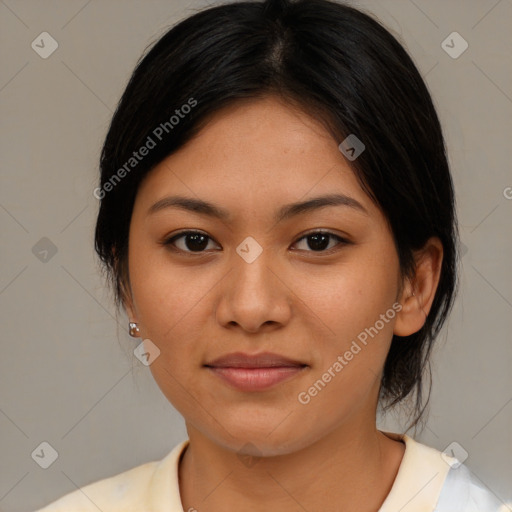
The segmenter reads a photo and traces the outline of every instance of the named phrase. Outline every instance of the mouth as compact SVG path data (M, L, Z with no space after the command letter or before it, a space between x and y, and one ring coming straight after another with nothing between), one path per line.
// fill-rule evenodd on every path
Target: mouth
M214 360L204 365L208 370L220 378L226 383L232 387L245 392L266 390L291 379L304 371L309 365L280 355L269 353L265 353L253 355L240 353L232 353Z

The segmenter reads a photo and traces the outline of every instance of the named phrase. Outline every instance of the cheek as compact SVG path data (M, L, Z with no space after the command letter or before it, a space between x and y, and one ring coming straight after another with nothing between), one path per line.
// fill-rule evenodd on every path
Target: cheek
M393 308L397 291L398 261L390 251L378 258L360 253L358 258L332 269L328 277L317 270L316 275L309 273L308 278L296 282L302 282L298 295L304 300L310 321L321 327L322 335L315 336L311 343L316 364L302 392L303 401L311 402L306 407L313 417L318 417L326 408L338 411L329 421L335 421L366 401L365 397L379 386L380 376L391 342L396 312ZM308 331L311 335L319 331L311 325Z
M162 249L154 250L147 250L142 245L131 249L129 262L130 280L135 308L142 333L159 345L169 348L169 341L179 335L185 324L189 329L195 325L194 314L200 309L201 303L205 298L206 291L210 288L209 281L212 276L203 275L193 267L188 268L171 265Z
M315 288L309 278L309 286L304 286L300 292L310 309L309 321L322 326L323 335L314 337L311 343L315 364L309 377L295 398L300 410L305 414L304 421L314 427L313 422L327 430L368 402L372 394L377 397L381 372L390 346L396 312L393 308L396 290L396 273L381 265L368 266L362 264L352 266L350 270L336 272L327 280L315 280ZM313 327L308 330L311 335L317 332ZM326 416L325 410L332 411Z
M311 269L293 281L300 283L293 288L309 309L309 316L316 317L321 320L328 338L341 343L357 335L374 324L395 302L399 269L397 260L391 253L377 260L370 254L366 256L361 253L349 263L331 267L327 273L324 269ZM392 322L386 322L384 330L388 335L392 330Z
M201 355L201 342L205 337L204 332L205 326L204 309L207 298L204 294L214 285L209 283L210 277L204 276L206 281L200 277L197 270L182 268L170 265L166 258L144 250L139 246L130 253L130 279L134 303L142 336L151 340L160 349L160 354L149 367L155 381L161 390L174 407L188 417L193 417L197 412L191 405L191 396L190 391L200 389L197 368L202 364Z

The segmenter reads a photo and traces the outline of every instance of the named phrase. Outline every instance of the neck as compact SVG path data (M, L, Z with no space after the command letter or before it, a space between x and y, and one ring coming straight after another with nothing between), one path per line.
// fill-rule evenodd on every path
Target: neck
M260 458L240 457L238 453L213 441L188 424L190 443L180 464L180 492L185 511L192 510L214 512L239 509L249 512L259 512L278 509L282 512L305 510L321 510L325 512L374 512L378 510L391 488L404 453L405 445L389 438L376 429L374 422L372 428L361 425L342 426L319 440L289 454Z

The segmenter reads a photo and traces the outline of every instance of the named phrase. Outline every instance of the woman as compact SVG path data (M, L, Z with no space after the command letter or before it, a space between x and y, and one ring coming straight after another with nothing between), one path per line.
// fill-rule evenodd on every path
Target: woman
M440 124L425 84L404 48L377 22L353 8L324 0L269 0L265 2L238 2L201 11L167 32L138 64L114 115L101 155L101 183L94 193L101 201L96 230L96 249L112 280L118 303L128 313L131 336L144 340L140 353L165 396L184 417L189 437L164 458L81 488L41 510L46 511L272 511L498 511L501 504L454 459L403 435L378 431L375 411L412 399L415 411L410 426L420 422L427 402L420 392L432 345L451 308L455 292L457 232L453 189Z

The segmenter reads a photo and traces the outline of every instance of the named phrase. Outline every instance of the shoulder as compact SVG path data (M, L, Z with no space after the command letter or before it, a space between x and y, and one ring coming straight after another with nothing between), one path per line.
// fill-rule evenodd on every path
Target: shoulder
M103 479L87 485L69 493L36 512L82 512L93 510L112 511L131 510L128 505L132 507L139 503L144 495L155 469L157 462L149 462L126 471L114 476Z
M173 477L177 487L177 466L179 457L189 441L185 441L174 447L166 457L159 461L148 462L111 477L106 478L84 486L65 495L36 512L96 512L100 510L104 512L134 512L146 509L151 505L150 499L159 499L162 493L163 482L167 481L166 490L169 490L169 476L171 483Z
M471 472L464 464L454 464L448 473L443 486L435 512L504 512L510 510L504 503L499 500L488 490L483 485Z
M416 512L420 510L430 510L434 512L511 512L508 508L501 502L472 475L469 469L455 458L432 447L423 444L404 434L399 434L384 432L390 438L404 442L406 446L405 452L394 483L390 492L379 512L395 512L399 509L403 512Z

